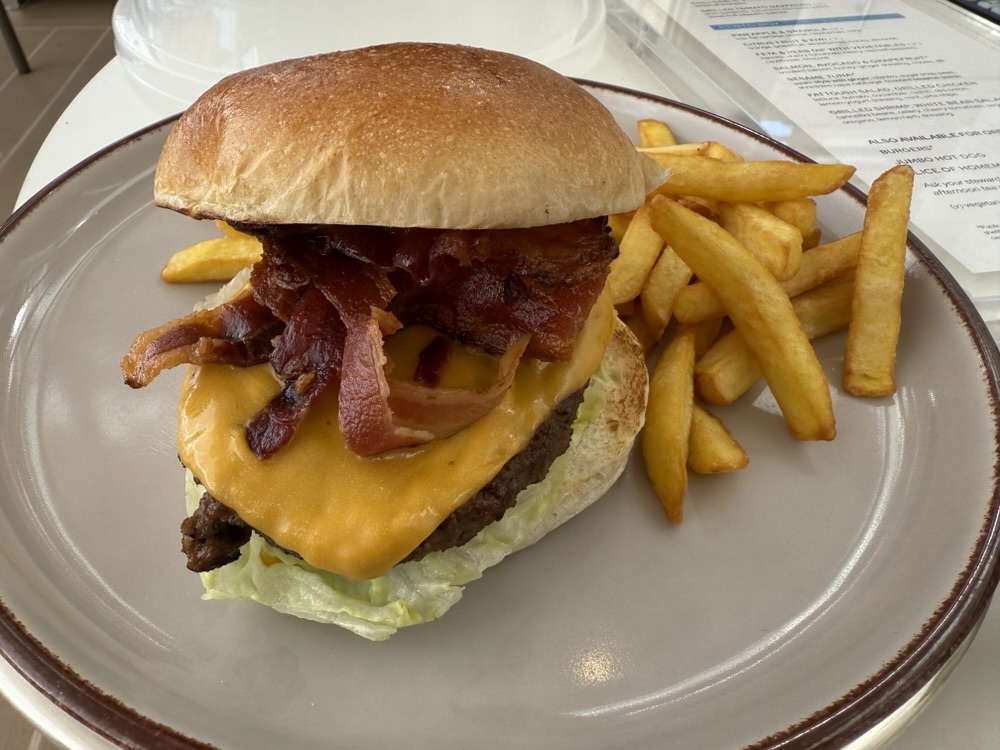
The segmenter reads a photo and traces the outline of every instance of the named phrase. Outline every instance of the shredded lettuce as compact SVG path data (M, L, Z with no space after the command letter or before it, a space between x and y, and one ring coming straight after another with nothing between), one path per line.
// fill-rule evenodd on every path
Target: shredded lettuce
M574 422L570 450L555 460L546 478L522 491L516 504L500 520L488 526L462 547L428 554L424 559L400 564L373 580L355 580L319 569L268 544L256 533L242 549L238 561L199 575L205 590L203 599L240 599L257 601L276 610L302 618L338 625L371 640L385 640L402 627L423 623L439 617L461 598L465 584L481 577L484 571L515 550L562 495L560 491L570 453L582 430L600 414L605 404L605 374L603 365L591 379ZM188 481L188 511L192 513L200 498L201 488Z

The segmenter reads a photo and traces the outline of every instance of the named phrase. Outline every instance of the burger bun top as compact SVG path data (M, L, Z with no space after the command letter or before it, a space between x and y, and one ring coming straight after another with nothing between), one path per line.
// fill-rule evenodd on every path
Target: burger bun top
M515 55L463 46L426 43L395 43L283 61L232 74L204 93L180 118L167 138L155 173L154 202L192 216L258 224L333 224L474 229L528 227L555 224L635 209L661 177L660 167L638 152L604 107L579 85L540 64Z

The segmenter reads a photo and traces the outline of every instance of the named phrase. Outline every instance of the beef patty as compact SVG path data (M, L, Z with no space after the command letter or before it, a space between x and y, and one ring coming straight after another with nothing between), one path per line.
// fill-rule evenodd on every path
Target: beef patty
M419 560L431 552L449 549L467 543L484 527L500 519L515 502L522 489L543 479L554 460L568 449L572 433L572 425L586 388L582 388L558 404L546 421L541 424L525 448L510 459L493 479L443 521L404 561ZM205 491L196 510L181 523L182 551L187 555L187 568L196 572L206 572L234 561L240 557L240 548L249 540L254 529L243 521L236 513Z

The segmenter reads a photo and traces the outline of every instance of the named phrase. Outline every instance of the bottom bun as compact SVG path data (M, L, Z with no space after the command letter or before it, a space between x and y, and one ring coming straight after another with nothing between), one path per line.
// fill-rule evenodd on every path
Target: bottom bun
M200 575L207 599L243 599L259 602L281 612L316 621L339 625L371 640L385 640L402 627L437 619L461 598L464 586L511 553L529 546L600 498L621 475L636 436L643 425L648 387L647 372L641 346L625 325L619 321L599 369L592 377L574 423L570 448L554 461L545 479L522 490L514 506L463 546L429 554L422 559L399 564L380 577L369 580L350 579L317 568L268 544L256 533L242 549L239 560ZM203 491L188 471L186 494L189 514L196 508Z

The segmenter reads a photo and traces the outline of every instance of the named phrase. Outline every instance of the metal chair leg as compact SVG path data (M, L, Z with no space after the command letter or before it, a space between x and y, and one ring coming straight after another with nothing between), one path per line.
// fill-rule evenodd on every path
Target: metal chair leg
M0 2L0 35L2 35L12 57L19 73L25 74L30 72L30 68L25 55L4 7Z

